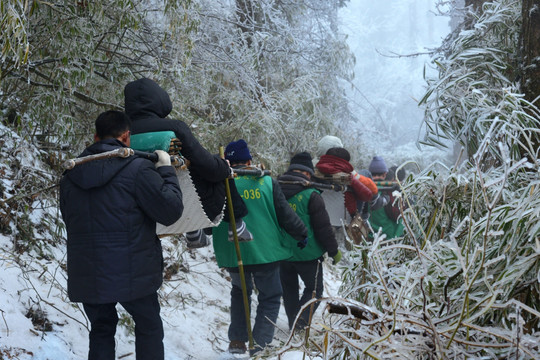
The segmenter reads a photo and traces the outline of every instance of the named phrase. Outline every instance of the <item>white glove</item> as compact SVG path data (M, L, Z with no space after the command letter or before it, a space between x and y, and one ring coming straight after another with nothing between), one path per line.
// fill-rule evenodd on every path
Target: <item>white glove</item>
M166 152L162 150L155 150L154 153L156 153L158 156L158 160L155 164L155 167L158 168L162 166L171 166L171 164L170 155Z

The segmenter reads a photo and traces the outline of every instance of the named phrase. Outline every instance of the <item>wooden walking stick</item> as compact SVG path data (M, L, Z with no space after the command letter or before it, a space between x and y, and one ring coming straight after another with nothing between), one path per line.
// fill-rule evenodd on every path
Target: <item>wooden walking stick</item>
M236 225L229 182L229 178L225 178L225 182L226 198L229 211L230 224L232 228L235 248L236 252L243 297L248 338L249 350L254 349L254 345L252 332L251 328L250 313L249 301L248 300L246 283L245 276L239 243L238 239L238 235L236 229ZM220 152L220 157L224 159L224 149L222 145L219 150Z
M310 304L309 314L307 327L304 338L304 342L307 348L309 347L309 342L308 342L310 334L310 330L313 316L315 303ZM312 293L312 301L315 297L316 299L317 284L317 280L321 263L320 259L317 263L317 268L315 276L315 287ZM306 354L304 352L302 360L305 360Z

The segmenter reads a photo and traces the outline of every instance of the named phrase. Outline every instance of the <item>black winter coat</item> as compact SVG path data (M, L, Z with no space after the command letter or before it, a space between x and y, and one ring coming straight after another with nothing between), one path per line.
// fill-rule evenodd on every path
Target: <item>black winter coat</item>
M156 234L156 222L169 225L175 222L183 213L182 195L174 169L168 165L156 169L151 161L133 156L128 158L113 158L85 163L65 172L60 183L60 208L67 231L67 255L68 295L71 301L98 304L128 301L146 296L158 290L162 282L162 270L163 262L161 244ZM86 156L116 149L126 145L115 139L106 139L90 146L80 156Z
M338 250L338 246L323 199L319 192L313 192L309 200L308 207L308 211L314 236L317 242L327 251L328 255L332 257L336 255ZM293 171L289 171L278 178L282 190L287 200L307 188L300 184L292 184L287 182L299 181L302 182L309 181L308 177L298 172Z
M168 94L155 82L145 77L127 84L124 90L125 104L125 110L132 121L131 134L160 131L173 131L182 144L181 154L190 161L190 173L205 212L210 219L214 219L222 210L225 203L225 189L224 180L231 174L227 163L217 155L213 155L204 148L193 135L189 127L183 121L166 118L172 110L172 103ZM235 216L240 217L247 215L247 208L236 193L238 197L234 203Z

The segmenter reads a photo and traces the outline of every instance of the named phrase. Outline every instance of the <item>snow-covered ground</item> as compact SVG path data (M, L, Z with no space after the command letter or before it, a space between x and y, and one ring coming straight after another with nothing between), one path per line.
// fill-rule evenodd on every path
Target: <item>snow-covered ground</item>
M65 234L61 226L57 228L53 225L60 217L56 199L36 196L26 216L21 216L22 197L28 192L24 187L34 181L36 174L43 184L35 186L45 188L57 182L45 165L36 159L39 155L38 150L0 124L0 213L2 217L0 221L0 359L37 360L60 360L83 359L87 357L89 325L80 304L70 302L67 297L65 264L66 260ZM162 238L163 252L166 266L165 275L166 279L160 291L165 334L166 359L217 359L228 346L227 331L229 322L230 286L227 272L217 267L212 246L188 251L181 236ZM130 321L129 315L119 306L122 313L116 335L118 359L135 359L134 336L124 324ZM335 266L325 265L327 294L336 295L340 283ZM272 345L278 348L288 336L286 316L282 308L277 324L276 340ZM289 353L283 359L294 359L295 354ZM322 310L318 310L315 316L320 316ZM257 301L254 295L253 304Z
M86 357L88 348L88 322L78 304L69 302L66 296L66 282L65 273L54 260L33 260L30 256L13 254L13 240L3 234L0 238L1 253L0 258L0 358L5 359L35 360L82 359ZM229 321L230 285L227 272L218 268L211 247L187 251L182 243L173 238L163 238L163 245L167 263L180 265L179 272L166 281L160 291L162 309L161 314L164 322L166 359L217 359L228 346L227 332ZM133 335L128 333L127 327L119 325L116 336L117 346L117 359L135 359ZM336 295L340 283L337 268L326 264L325 290L327 295ZM277 348L289 337L286 317L282 306L277 324L276 339L272 345ZM65 257L65 248L54 249L54 255L58 260ZM35 326L30 318L30 313L47 320ZM301 353L286 353L283 359L301 359ZM316 312L315 321L322 314L322 308ZM42 331L47 327L51 331ZM253 296L254 305L257 299Z

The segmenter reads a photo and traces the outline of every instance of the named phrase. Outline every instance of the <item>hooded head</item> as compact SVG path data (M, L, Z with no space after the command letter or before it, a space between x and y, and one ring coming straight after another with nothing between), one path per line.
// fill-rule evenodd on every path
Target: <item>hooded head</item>
M239 141L234 141L229 143L225 150L225 158L232 163L241 162L246 162L252 159L249 149L246 142L242 139L237 140Z
M172 103L169 96L166 91L159 86L155 81L147 78L141 78L127 84L124 89L125 112L129 115L132 120L136 120L138 117L146 115L156 115L161 118L165 118L172 110Z
M321 156L326 154L327 151L331 148L343 148L343 144L341 140L337 137L329 135L327 135L320 139L317 146L317 157L321 157Z
M314 170L313 163L311 155L307 152L300 152L292 157L290 163L290 167L289 165L288 171L294 170L298 170L305 171L309 173L313 176L314 174Z

